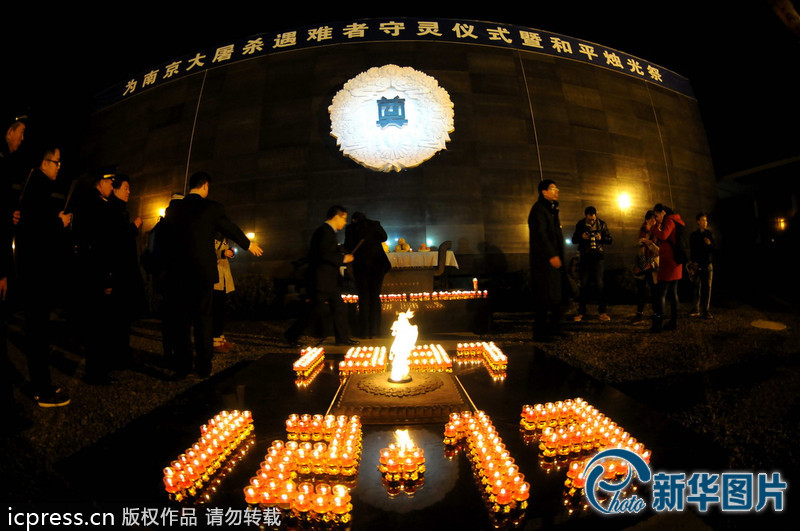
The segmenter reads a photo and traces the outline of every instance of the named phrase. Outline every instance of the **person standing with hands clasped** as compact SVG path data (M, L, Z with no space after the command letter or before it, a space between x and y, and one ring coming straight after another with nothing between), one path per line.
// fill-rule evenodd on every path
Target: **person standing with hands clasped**
M569 287L566 270L564 266L564 239L560 223L558 204L559 190L554 181L547 179L538 184L539 197L530 210L528 221L530 238L529 243L529 253L534 312L533 337L534 341L551 341L562 335L561 322L566 304L569 299Z
M71 401L66 393L52 383L50 358L51 312L56 308L58 296L66 279L65 272L69 257L66 252L67 228L72 223L72 215L63 211L63 204L56 203L51 196L61 165L61 153L58 148L45 150L39 167L30 174L20 194L19 215L16 244L17 266L21 291L20 302L23 310L25 339L24 348L35 401L41 407L57 407L66 405Z
M696 219L697 229L691 233L689 240L691 259L691 267L693 271L694 289L694 308L690 315L694 317L699 316L704 319L712 319L713 317L710 312L710 298L713 275L713 257L715 246L713 233L708 228L708 215L702 212L697 214Z

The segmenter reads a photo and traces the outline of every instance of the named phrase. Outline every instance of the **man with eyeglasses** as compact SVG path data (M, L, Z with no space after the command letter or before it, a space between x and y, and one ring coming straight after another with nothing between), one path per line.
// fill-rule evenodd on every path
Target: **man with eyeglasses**
M347 312L341 297L341 281L340 268L353 261L354 255L342 253L335 234L347 226L347 208L334 204L327 212L326 221L319 226L312 235L308 256L309 269L308 273L310 305L305 313L283 334L290 346L297 346L300 337L308 326L319 322L326 314L331 313L333 318L333 325L336 345L349 346L358 344L358 342L350 338Z
M72 220L72 215L65 213L59 200L53 197L54 187L61 165L61 152L57 147L46 150L38 168L34 169L23 185L20 195L19 208L20 214L16 232L17 268L21 293L20 302L24 317L25 344L24 348L35 399L40 407L59 407L69 403L69 397L52 382L50 370L50 314L57 304L58 296L65 280L64 274L68 257L66 253L67 228Z

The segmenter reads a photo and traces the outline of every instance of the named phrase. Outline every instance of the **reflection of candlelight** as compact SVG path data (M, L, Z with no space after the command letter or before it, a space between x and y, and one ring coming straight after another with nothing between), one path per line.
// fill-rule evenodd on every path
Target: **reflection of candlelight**
M241 445L252 431L252 417L249 411L242 412L235 410L230 412L222 411L200 427L201 436L196 442L167 467L163 470L165 490L172 496L179 500L187 496L194 496L225 463L237 447Z

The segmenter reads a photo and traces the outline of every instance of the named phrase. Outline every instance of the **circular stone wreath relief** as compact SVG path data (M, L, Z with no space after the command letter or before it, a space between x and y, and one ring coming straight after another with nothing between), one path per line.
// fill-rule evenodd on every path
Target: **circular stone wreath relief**
M329 108L331 119L331 135L335 137L342 153L369 169L382 172L399 171L419 165L446 147L450 134L454 129L454 117L453 106L448 94L433 77L408 67L386 65L381 67L374 67L349 80L335 96Z

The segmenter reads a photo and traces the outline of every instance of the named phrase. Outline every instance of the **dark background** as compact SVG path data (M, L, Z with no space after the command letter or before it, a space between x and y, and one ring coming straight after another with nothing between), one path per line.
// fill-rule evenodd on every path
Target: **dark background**
M423 3L406 2L400 7L375 7L360 9L351 4L343 8L254 4L168 4L135 3L111 8L5 6L3 12L2 50L3 54L2 108L4 116L24 109L36 120L29 132L29 142L51 138L65 145L65 159L77 157L81 135L94 94L158 63L195 50L258 33L323 22L383 16L424 16L495 21L541 29L599 43L653 62L689 78L697 96L709 138L717 178L800 155L798 132L800 81L796 74L800 57L800 38L788 28L766 0L751 0L733 3L677 1L663 2L527 2L523 7L446 5L418 7Z

